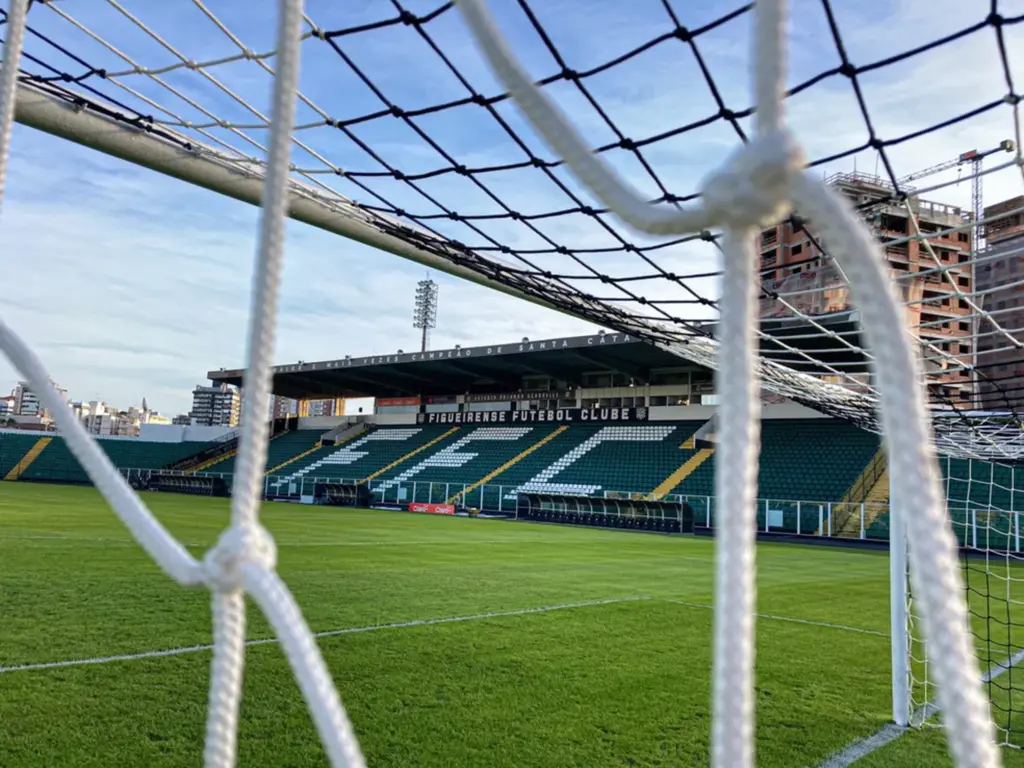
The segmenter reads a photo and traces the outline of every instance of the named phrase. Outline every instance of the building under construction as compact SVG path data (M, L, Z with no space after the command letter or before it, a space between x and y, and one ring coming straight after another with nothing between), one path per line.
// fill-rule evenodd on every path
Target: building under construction
M907 308L907 322L926 347L925 356L930 365L933 401L970 404L974 388L969 369L973 362L971 309L967 300L957 294L969 295L973 292L971 263L972 233L967 231L933 234L971 222L971 213L959 207L923 200L912 194L902 203L893 199L897 189L879 176L853 172L834 174L826 182L847 196L862 212L879 240L886 244L885 252L894 277L899 281ZM765 295L761 307L762 317L819 316L851 309L849 291L833 261L818 248L812 222L803 221L796 227L789 221L760 232L761 274ZM928 242L904 239L916 233L911 216Z

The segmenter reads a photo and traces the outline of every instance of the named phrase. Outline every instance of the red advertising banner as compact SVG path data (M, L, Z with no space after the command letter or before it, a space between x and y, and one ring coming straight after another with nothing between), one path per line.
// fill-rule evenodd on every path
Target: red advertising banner
M409 511L432 514L454 515L456 511L454 505L447 504L425 503L418 503L414 502L409 504Z

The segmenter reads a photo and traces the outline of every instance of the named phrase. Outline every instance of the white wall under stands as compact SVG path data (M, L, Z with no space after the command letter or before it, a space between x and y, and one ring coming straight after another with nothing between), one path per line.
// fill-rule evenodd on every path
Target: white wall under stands
M140 428L140 434L138 438L123 438L148 442L210 442L218 440L236 431L238 427L216 426L142 424Z

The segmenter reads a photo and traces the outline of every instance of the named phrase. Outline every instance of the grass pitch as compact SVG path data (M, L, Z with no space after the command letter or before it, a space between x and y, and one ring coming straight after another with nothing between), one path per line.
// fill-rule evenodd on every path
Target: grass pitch
M266 504L262 519L278 540L280 571L299 601L318 640L372 766L705 766L708 752L713 544L710 540L508 522ZM176 587L136 546L94 490L0 482L0 766L194 766L200 764L210 653L200 647L211 641L208 593ZM835 549L761 544L758 548L757 750L759 766L817 766L832 753L886 725L890 716L887 555ZM323 766L327 762L279 647L265 643L248 648L240 739L241 766ZM196 555L212 544L227 521L227 501L149 493L144 500ZM909 733L857 766L948 765L941 733L930 729ZM257 610L251 610L249 637L272 636ZM177 649L174 655L102 661L111 657ZM91 663L45 668L30 665L71 660ZM1008 751L1007 765L1024 765L1019 752Z

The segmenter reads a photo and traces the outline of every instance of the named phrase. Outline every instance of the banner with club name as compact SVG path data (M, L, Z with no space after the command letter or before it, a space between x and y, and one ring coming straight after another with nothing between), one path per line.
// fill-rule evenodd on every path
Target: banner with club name
M592 408L576 408L522 411L488 411L433 413L417 413L417 422L423 424L511 424L538 423L643 422L648 420L648 409L644 407L596 407Z
M566 399L574 397L574 390L522 390L513 392L495 393L470 393L465 396L465 403L477 403L511 401L545 400Z

